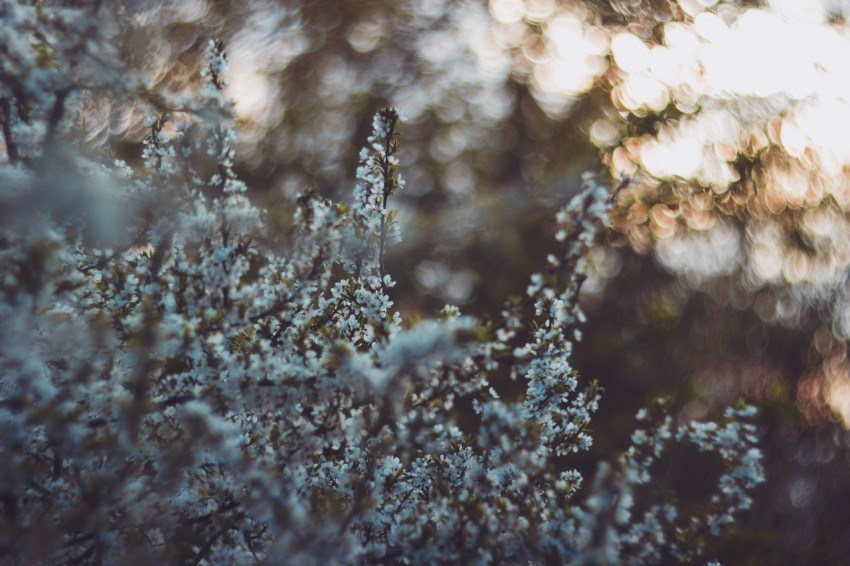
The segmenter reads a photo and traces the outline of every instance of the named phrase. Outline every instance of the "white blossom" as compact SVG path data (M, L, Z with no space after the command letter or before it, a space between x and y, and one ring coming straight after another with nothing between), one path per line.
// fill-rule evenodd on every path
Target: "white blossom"
M674 430L670 418L642 413L632 446L618 461L604 466L589 491L564 457L592 447L589 425L602 395L596 382L584 382L570 364L583 315L578 303L585 256L608 221L609 192L591 177L558 217L562 254L550 257L547 272L533 276L524 300L506 303L502 322L482 323L447 305L438 319L413 324L395 310L383 256L399 235L389 199L404 186L398 170L398 129L403 118L395 109L379 110L361 157L350 206L332 203L307 190L299 200L293 220L296 236L284 250L263 245L264 217L233 168L235 138L226 97L227 61L221 41L210 41L204 85L197 93L160 94L184 111L154 113L148 121L141 166L78 153L69 127L73 93L141 97L142 77L127 77L111 48L127 9L102 4L97 25L84 8L39 8L15 1L1 3L0 100L11 105L0 173L0 318L0 549L14 563L383 563L642 563L668 554L688 562L702 553L700 528L717 534L751 503L751 489L764 479L749 408L732 409L717 423L694 423ZM674 441L716 453L729 465L705 513L688 518L662 500L641 515L634 511L635 489L650 481L650 467ZM502 399L489 379L504 365L525 390L520 400ZM461 428L457 401L470 400L476 412L471 432ZM98 54L98 65L78 55L82 45ZM47 49L54 64L37 63Z

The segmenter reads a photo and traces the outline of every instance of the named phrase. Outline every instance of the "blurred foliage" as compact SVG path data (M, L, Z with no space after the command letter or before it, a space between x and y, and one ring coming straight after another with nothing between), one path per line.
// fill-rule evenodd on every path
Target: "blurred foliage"
M842 512L849 475L846 425L850 420L850 369L845 342L850 334L850 301L848 297L850 172L850 94L845 84L850 68L846 2L667 0L401 0L394 2L351 0L247 0L240 2L179 0L152 5L122 46L129 64L155 78L150 88L191 89L203 44L213 34L227 41L233 71L227 91L236 103L241 139L239 171L284 234L295 195L308 185L329 196L341 197L352 189L358 139L365 137L374 108L393 103L408 114L402 158L408 187L399 205L408 231L387 260L399 281L397 301L408 312L430 313L450 301L475 314L497 314L502 296L522 293L527 276L548 252L551 212L575 191L578 171L606 167L614 178L629 175L633 181L620 199L610 246L596 251L593 275L586 286L589 320L577 364L585 378L599 377L618 397L607 396L594 438L608 453L623 447L635 409L661 393L681 407L681 418L701 418L743 393L761 405L769 478L757 508L740 527L739 543L724 550L728 563L841 563L850 537ZM153 97L148 108L92 106L80 119L94 146L107 139L125 139L124 159L132 159L144 134L143 118L162 104Z

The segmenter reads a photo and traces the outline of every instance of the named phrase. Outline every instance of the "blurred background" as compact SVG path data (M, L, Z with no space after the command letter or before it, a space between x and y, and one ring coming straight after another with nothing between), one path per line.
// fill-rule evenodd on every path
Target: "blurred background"
M334 199L349 199L358 155L375 109L391 103L406 113L401 155L406 187L396 200L405 240L391 251L390 270L399 282L392 294L402 313L429 316L448 302L481 317L497 316L505 296L523 293L529 274L540 269L554 245L553 213L578 189L580 172L591 169L612 186L627 174L633 181L620 197L609 239L594 250L583 298L588 319L574 362L585 379L598 378L606 391L594 431L595 453L578 464L585 470L627 446L635 411L660 395L670 398L670 409L680 420L707 418L742 396L759 406L768 481L758 492L756 506L713 552L727 564L846 564L850 555L850 364L846 345L850 332L850 25L850 0L717 1L707 0L175 0L140 3L121 47L128 65L150 79L150 92L196 90L204 48L211 36L225 40L231 65L226 93L234 102L240 140L237 169L268 214L269 226L285 232L295 198L307 185ZM158 107L153 96L149 104L92 102L78 121L93 149L112 146L120 157L137 163L144 119ZM701 462L684 453L669 478L686 500L700 491Z

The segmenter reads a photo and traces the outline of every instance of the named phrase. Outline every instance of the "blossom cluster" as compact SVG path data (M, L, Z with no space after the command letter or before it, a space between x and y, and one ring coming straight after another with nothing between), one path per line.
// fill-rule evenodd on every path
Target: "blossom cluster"
M750 409L733 410L722 423L691 424L674 431L669 417L635 433L633 446L620 461L604 467L588 493L568 456L591 447L589 424L602 393L595 381L583 386L569 359L583 317L578 302L587 253L606 223L613 198L592 176L558 216L563 253L532 279L525 298L507 302L500 321L481 323L448 304L436 320L414 323L394 310L383 255L400 234L389 199L403 187L397 154L400 113L390 108L378 111L361 157L351 204L333 203L308 190L298 201L290 233L275 243L233 167L235 136L224 91L227 62L221 42L210 41L204 87L193 95L160 94L138 166L77 145L81 106L93 98L145 97L145 80L123 76L116 54L108 49L121 24L92 26L93 13L106 22L133 8L96 2L85 9L7 1L0 6L0 114L5 152L0 163L0 405L0 553L9 563L127 564L600 562L645 563L670 555L688 561L702 553L704 533L714 536L750 503L750 490L762 480ZM641 516L631 512L632 490L649 481L650 466L671 442L690 442L717 453L729 466L708 509L691 518L662 500ZM521 399L501 399L493 377L503 370L525 387Z

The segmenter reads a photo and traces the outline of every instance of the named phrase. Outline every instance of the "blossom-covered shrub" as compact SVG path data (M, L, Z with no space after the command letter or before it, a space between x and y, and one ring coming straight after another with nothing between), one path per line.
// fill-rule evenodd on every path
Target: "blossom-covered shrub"
M749 493L762 478L749 407L730 409L721 422L673 426L671 418L654 410L640 416L632 447L617 461L604 466L588 489L568 457L592 446L588 426L602 394L595 381L582 385L569 359L583 317L577 301L588 252L615 198L591 177L557 217L562 250L494 322L478 322L447 305L436 320L413 323L392 309L393 278L384 265L385 250L401 236L389 199L403 187L397 154L401 115L394 109L379 110L361 157L351 204L332 203L309 191L302 194L288 234L269 234L233 168L235 138L224 93L226 62L221 42L210 42L204 86L197 94L149 93L144 78L126 76L112 45L130 5L67 7L62 3L0 4L0 106L4 151L0 178L0 556L9 564L441 563L649 563L669 559L692 561L750 501ZM715 452L726 464L715 494L698 513L682 513L664 494L644 502L653 466L673 441ZM143 99L156 106L137 167L114 159L109 147L91 148L84 144L85 105L115 99ZM492 377L500 371L524 385L520 399L501 399Z

